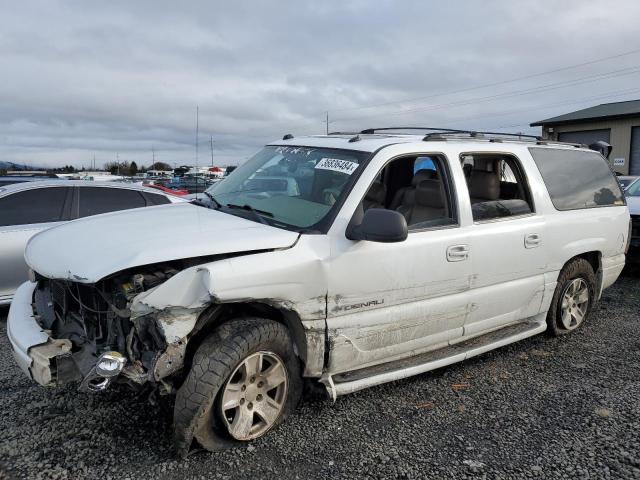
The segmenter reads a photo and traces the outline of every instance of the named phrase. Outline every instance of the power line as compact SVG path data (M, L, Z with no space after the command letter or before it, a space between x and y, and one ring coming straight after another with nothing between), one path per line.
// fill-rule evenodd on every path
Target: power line
M447 120L444 124L445 127L451 125L451 122L466 122L471 120L484 119L519 113L525 113L533 111L569 105L573 105L598 100L602 100L640 92L640 88L634 88L632 89L621 90L603 95L593 96L566 102L555 103L537 106L530 108L491 113L483 115L472 117L456 118ZM493 128L507 128L506 126L504 127L490 127Z
M423 107L409 109L393 112L382 113L364 116L334 119L333 122L343 121L360 120L382 116L401 115L412 113L437 110L439 109L470 105L476 103L489 101L497 99L526 95L533 93L538 93L576 85L628 75L632 75L640 72L640 65L614 71L582 77L576 79L548 84L521 90L516 90L509 92L440 104L436 104Z
M416 97L409 99L400 100L365 106L344 108L340 109L333 109L332 112L349 111L376 108L390 105L415 102L437 97L467 92L520 81L565 71L606 61L634 54L640 52L640 48L630 51L589 61L558 68L524 76L480 85L461 89L438 93L420 97Z

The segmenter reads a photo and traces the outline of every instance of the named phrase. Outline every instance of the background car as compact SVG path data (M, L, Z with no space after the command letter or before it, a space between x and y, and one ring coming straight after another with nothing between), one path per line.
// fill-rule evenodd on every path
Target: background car
M637 265L640 261L640 182L636 181L639 177L630 177L635 179L624 191L629 212L631 217L632 227L630 245L627 257L628 263Z
M57 176L52 174L53 175L37 175L39 176L31 175L10 175L0 176L0 187L18 183L31 182L35 181L50 180L54 180L58 178Z
M165 193L181 196L188 195L189 191L185 189L175 188L170 188L160 184L147 184L146 186L150 188L159 190Z
M111 182L96 182L57 180L26 182L0 187L0 287L0 305L10 303L16 288L28 278L28 268L24 260L24 249L29 239L38 232L64 222L79 218L120 210L173 203L184 202L180 197L132 184L122 184ZM73 244L67 247L73 250Z
M640 177L636 176L618 176L616 177L622 188L624 190L628 188L640 178Z

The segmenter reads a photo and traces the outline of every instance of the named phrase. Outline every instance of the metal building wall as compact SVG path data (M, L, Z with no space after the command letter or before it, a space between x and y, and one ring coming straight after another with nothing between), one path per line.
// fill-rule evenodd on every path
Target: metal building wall
M591 130L610 129L610 143L613 148L609 159L615 171L625 174L629 174L631 147L631 137L632 127L636 127L640 126L640 115L637 117L631 117L623 119L613 120L604 120L589 122L553 126L553 133L548 132L549 126L543 126L543 137L557 140L560 132L573 132ZM613 165L615 159L619 159L624 158L624 166ZM640 168L636 165L634 170Z

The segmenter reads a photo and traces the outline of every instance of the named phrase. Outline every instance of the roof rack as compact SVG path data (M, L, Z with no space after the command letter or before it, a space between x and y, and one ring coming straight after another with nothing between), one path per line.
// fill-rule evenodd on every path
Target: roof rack
M571 146L577 148L589 148L585 144L564 142L548 139L544 139L538 136L522 134L495 132L484 132L478 131L476 132L462 132L458 133L440 132L429 133L423 137L423 141L439 141L451 139L485 140L492 143L500 143L504 141L521 141L535 144L536 145L550 145Z
M447 128L427 127L384 127L380 128L370 128L362 130L359 134L374 134L380 131L405 130L418 130L425 131L423 130L433 131L453 133L472 133L469 131L465 130L451 129Z
M412 130L429 131L433 133L427 133L427 136L445 134L464 134L471 137L490 136L519 137L517 138L529 138L537 140L542 140L542 138L538 136L516 133L511 133L493 132L469 130L432 127L385 127L381 128L373 128L362 130L360 134L373 134L380 131L403 130Z
M555 145L572 146L576 148L590 148L585 144L556 141L543 138L539 136L526 134L516 133L492 132L434 127L419 127L412 126L408 127L392 127L372 128L364 129L359 132L331 132L327 135L338 135L353 136L348 141L355 142L360 140L359 135L370 135L379 132L384 132L404 130L428 131L422 140L425 141L440 141L450 139L484 140L489 142L496 143L511 139L524 141L541 145Z
M492 132L484 131L462 131L457 133L468 134L469 136L474 138L479 137L497 137L518 138L531 139L537 141L542 140L542 137L534 135L515 133ZM427 134L427 136L432 135L438 135L437 131L436 133L431 134Z

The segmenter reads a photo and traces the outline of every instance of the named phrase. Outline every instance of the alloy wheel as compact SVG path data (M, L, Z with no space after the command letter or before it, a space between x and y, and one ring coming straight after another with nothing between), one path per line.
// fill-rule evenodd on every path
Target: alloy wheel
M574 330L584 321L589 305L589 289L585 280L581 278L576 278L569 283L563 292L561 308L561 322L565 329L570 330Z
M281 358L273 352L261 351L249 356L236 367L223 389L220 405L221 413L228 431L231 436L237 440L246 441L259 437L268 431L276 422L284 409L287 398L288 388L288 376L286 368Z

